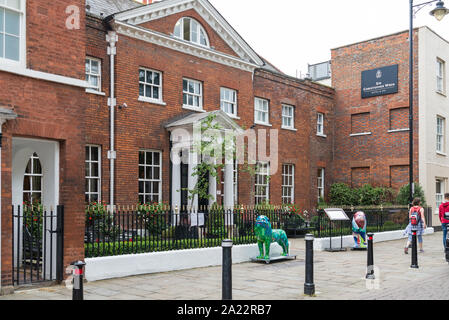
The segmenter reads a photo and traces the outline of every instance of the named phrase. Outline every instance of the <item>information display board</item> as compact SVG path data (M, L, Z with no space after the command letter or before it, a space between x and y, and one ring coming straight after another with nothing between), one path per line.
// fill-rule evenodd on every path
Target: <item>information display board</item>
M362 86L361 91L362 97L363 99L373 97L391 94L398 93L398 65L389 66L365 71L362 72L362 77L361 82Z
M343 221L350 220L349 218L343 209L335 208L330 208L324 210L327 215L331 221Z

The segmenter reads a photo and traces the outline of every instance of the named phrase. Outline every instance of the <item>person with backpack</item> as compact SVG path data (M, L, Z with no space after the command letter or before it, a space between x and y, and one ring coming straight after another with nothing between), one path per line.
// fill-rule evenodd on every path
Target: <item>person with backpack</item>
M419 244L420 252L422 253L424 252L423 247L423 240L422 236L424 231L427 227L425 218L424 209L421 205L421 198L415 198L412 203L412 206L409 212L409 220L410 222L405 231L408 236L408 240L405 248L403 253L408 254L408 250L412 242L413 231L416 230Z
M446 245L447 229L449 225L449 193L444 194L444 200L442 204L440 205L439 210L439 217L442 224L443 238L443 245L446 249Z

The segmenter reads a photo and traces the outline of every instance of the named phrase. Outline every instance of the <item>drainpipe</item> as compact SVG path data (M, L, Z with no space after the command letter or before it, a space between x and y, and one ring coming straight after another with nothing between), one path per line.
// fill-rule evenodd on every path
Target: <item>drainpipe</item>
M110 197L109 205L112 211L114 207L114 193L115 189L114 187L115 175L114 177L115 170L115 166L116 154L114 142L115 142L115 115L116 99L114 95L115 93L115 67L116 45L118 37L115 31L109 31L106 37L106 40L109 44L107 52L110 57L110 96L108 99L108 105L110 108L110 149L108 152L108 158L110 161L110 191L109 189Z

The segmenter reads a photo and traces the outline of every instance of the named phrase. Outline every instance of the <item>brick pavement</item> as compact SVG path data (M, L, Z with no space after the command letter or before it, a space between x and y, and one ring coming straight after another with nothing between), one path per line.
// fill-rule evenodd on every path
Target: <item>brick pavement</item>
M408 299L445 300L449 295L449 287L445 280L449 278L449 266L444 257L441 232L424 237L425 253L419 255L419 270L410 269L411 255L404 255L403 250L405 240L380 243L375 244L375 253L376 279L374 283L365 281L366 267L366 252L354 252L350 251L338 253L315 252L315 280L317 295L313 298L303 296L304 274L304 240L292 240L292 253L298 254L298 260L267 265L263 264L245 263L233 266L233 299L238 300L299 300L376 299L383 300ZM85 284L85 300L221 300L221 267L205 268L138 276L94 282ZM23 300L27 299L54 300L64 300L71 299L71 291L62 286L18 291L12 295L2 296L0 300ZM378 289L369 290L366 286L377 287Z

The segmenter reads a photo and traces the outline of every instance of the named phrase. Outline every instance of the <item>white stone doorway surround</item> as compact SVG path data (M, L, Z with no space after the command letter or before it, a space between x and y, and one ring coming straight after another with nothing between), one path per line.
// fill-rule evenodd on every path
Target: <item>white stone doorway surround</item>
M170 132L172 145L171 152L172 171L171 182L171 204L173 208L181 208L185 203L186 193L180 189L187 187L191 191L197 183L198 177L193 175L194 169L201 160L193 147L194 143L194 126L203 120L207 119L210 115L214 116L214 123L219 124L223 135L228 131L238 134L243 132L242 128L235 123L227 114L220 110L211 112L190 114L178 120L171 122L165 128ZM225 161L224 172L224 187L223 192L224 200L223 204L226 208L230 208L234 206L234 162L232 158L231 161ZM209 174L209 194L212 196L207 205L211 205L217 202L217 178ZM188 199L188 206L193 210L198 210L200 200L196 194L193 199ZM182 179L183 173L187 178L187 183ZM215 161L213 158L208 160ZM184 173L187 169L187 175ZM182 184L188 184L184 187Z

